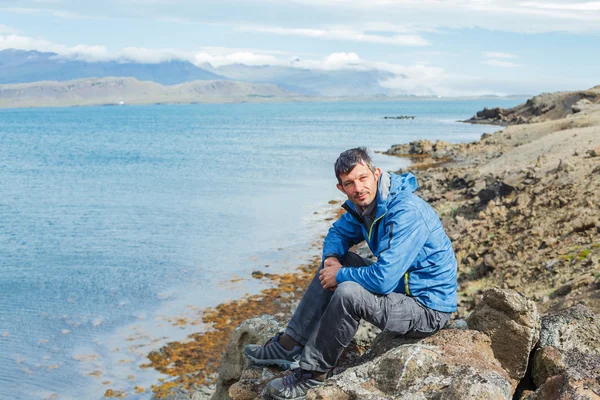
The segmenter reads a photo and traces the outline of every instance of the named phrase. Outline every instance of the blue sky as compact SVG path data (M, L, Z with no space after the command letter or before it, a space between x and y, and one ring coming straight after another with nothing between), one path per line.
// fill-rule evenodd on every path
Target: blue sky
M218 1L178 0L0 0L0 49L9 48L33 49L92 60L114 59L153 62L175 58L187 59L199 65L206 61L216 66L239 62L254 65L279 65L334 70L344 68L376 68L390 71L403 78L387 80L384 85L400 91L418 94L459 95L491 93L507 94L589 88L600 83L600 1L434 0L284 0L222 0Z

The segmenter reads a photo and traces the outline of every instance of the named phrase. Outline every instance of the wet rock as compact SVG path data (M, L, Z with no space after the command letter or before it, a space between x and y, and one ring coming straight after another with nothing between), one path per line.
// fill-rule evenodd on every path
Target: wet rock
M445 329L432 336L414 343L404 343L360 365L348 369L341 374L328 379L323 386L307 392L307 400L328 399L431 399L435 398L458 399L511 399L516 384L493 356L490 339L482 333L470 330Z
M243 349L246 344L263 343L280 331L282 328L275 318L265 315L260 317L249 319L240 324L232 333L224 354L221 360L219 374L216 386L216 391L211 400L230 399L228 393L230 386L238 381L242 375L242 373L248 362L243 355Z
M493 288L485 292L480 302L466 320L470 329L475 329L486 334L490 337L494 354L513 379L520 379L524 377L527 370L529 355L538 340L539 334L540 319L534 302L529 300L514 290L505 290Z
M477 193L480 200L481 204L486 204L491 201L499 197L504 197L509 195L515 191L514 187L503 182L504 181L496 180Z
M600 319L584 305L577 305L566 310L542 318L542 323L538 348L535 353L532 373L534 381L538 387L535 393L530 394L526 399L533 400L548 399L552 400L583 399L600 399L600 344L597 340L600 336Z
M265 274L262 271L256 270L252 272L251 276L256 279L260 279L264 277Z

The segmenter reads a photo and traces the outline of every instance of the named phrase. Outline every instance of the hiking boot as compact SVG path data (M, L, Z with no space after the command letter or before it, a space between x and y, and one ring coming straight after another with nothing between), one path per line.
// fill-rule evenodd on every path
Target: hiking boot
M298 368L299 366L298 362L302 353L302 347L296 346L291 350L287 350L282 346L278 342L281 333L278 333L263 345L248 344L244 348L244 355L250 360L256 364L261 365L276 365L283 369L291 369Z
M313 374L309 371L305 371L299 368L286 373L284 377L275 379L269 382L266 387L265 390L267 396L274 400L305 400L307 391L323 384L324 382L313 378Z

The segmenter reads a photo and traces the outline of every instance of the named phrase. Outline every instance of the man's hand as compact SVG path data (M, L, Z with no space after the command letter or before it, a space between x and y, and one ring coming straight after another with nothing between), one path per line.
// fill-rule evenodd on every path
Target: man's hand
M320 271L320 279L322 287L329 290L334 291L337 286L336 275L339 270L342 266L339 261L336 257L329 257L324 260L324 267Z

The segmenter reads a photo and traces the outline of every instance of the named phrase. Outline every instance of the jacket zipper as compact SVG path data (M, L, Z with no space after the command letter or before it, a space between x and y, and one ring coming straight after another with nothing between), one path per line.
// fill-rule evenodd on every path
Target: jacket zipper
M409 281L409 274L407 271L404 276L405 284L405 293L409 296L411 296L408 283ZM374 224L382 218L388 213L386 212L372 222L372 223L369 230L368 237L369 243L370 241Z
M368 241L370 242L372 231L374 224L382 218L388 213L386 212L379 217L373 221L370 227L368 234Z

